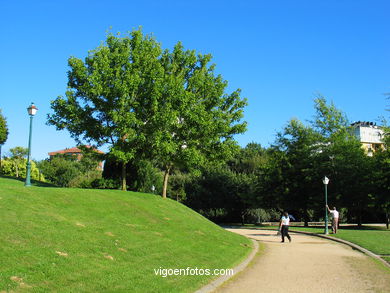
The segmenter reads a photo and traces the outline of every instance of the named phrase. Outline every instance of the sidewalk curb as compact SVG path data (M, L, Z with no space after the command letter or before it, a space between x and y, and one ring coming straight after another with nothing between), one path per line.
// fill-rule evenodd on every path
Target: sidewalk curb
M390 264L378 255L358 245L345 240L329 236L318 234L312 233L310 232L298 231L291 229L290 230L291 232L300 234L304 234L312 236L314 236L330 240L344 244L350 246L350 247L359 251L369 256L378 260L384 264L386 266L390 268Z
M234 276L238 273L244 270L253 259L257 253L258 251L259 246L257 241L253 239L251 239L254 246L252 251L248 257L241 263L235 267L233 269L233 274L231 275L225 275L218 278L214 280L210 283L204 286L195 292L196 293L209 293L213 291L219 287L223 283Z

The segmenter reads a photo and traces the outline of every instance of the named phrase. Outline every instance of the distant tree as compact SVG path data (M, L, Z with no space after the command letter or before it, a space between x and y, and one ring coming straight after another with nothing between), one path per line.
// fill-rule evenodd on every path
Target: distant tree
M80 164L76 159L66 155L57 155L50 159L44 160L39 162L38 166L41 171L44 175L46 179L47 179L52 183L58 186L65 187L70 187L70 182L82 174L83 174L81 169Z
M23 147L18 146L10 149L8 157L5 157L3 161L2 170L3 174L9 176L13 176L18 178L22 178L26 176L26 164L27 160L26 158L28 153L28 149ZM40 177L39 171L34 161L31 161L31 178L35 180L39 180L44 181L44 177Z
M28 153L28 149L23 147L17 146L18 147L11 148L10 151L11 156L10 157L11 160L14 164L16 173L16 177L19 177L19 166L24 160L27 157Z
M0 111L0 174L2 171L2 156L1 149L2 151L2 146L6 141L8 137L8 128L6 118L2 115L1 108Z
M328 103L325 97L319 95L314 101L314 106L316 113L314 119L311 123L312 127L317 131L324 137L329 139L333 136L339 134L340 132L344 133L348 130L349 124L348 120L345 114L341 111L332 103Z
M358 225L362 225L362 212L373 205L372 193L374 192L372 181L374 168L372 159L365 154L360 142L352 133L347 117L343 112L335 107L333 103L328 103L325 98L320 96L315 102L316 115L312 125L323 137L324 144L320 155L322 162L321 164L323 175L327 175L330 179L332 183L329 183L330 199L335 205L338 204L348 208L348 213L351 219L357 220Z
M382 149L377 151L374 156L374 186L375 190L374 197L376 207L381 211L385 212L385 218L387 229L389 229L390 221L390 163L390 127L384 127L385 136L384 141L385 147Z
M47 180L58 186L67 187L92 188L92 182L101 178L102 171L98 169L98 165L101 160L98 153L92 151L88 151L84 148L81 148L83 154L80 160L75 156L64 154L59 154L49 159L38 162L38 167Z
M308 126L296 119L292 119L284 129L283 132L278 133L275 145L276 153L284 152L283 156L280 157L279 164L273 167L279 168L280 176L271 179L272 181L276 179L280 180L279 185L283 187L279 196L282 196L280 209L286 209L297 212L302 215L306 225L309 220L309 210L317 208L320 202L319 197L318 183L321 177L318 173L319 169L319 164L318 157L322 144L321 135Z
M375 191L372 184L374 167L373 164L373 158L367 156L361 146L360 142L355 138L351 136L339 137L335 139L324 154L324 162L328 157L327 164L327 173L331 181L329 184L329 199L333 205L339 204L344 207L348 208L348 213L350 220L356 221L358 225L362 225L362 218L363 212L368 210L374 203L371 194Z
M187 196L184 203L205 216L217 222L239 222L244 223L246 215L251 206L245 199L253 192L253 182L250 177L245 174L240 174L233 172L226 166L214 166L216 167L209 166L203 171L202 175L195 178L186 186L186 192Z
M191 178L191 174L177 170L176 172L172 174L171 179L171 183L169 184L167 193L171 198L177 200L175 201L183 202L185 201L187 196L186 191L185 189L187 184L190 182ZM162 185L161 188L162 190Z
M153 193L152 186L156 187L155 188L155 192L161 192L162 188L162 171L155 167L153 163L149 161L144 159L145 160L132 160L126 164L126 172L127 176L126 181L130 190L135 191L149 193ZM121 168L120 164L116 161L109 158L105 161L103 172L102 174L104 179L112 182L116 182L116 179L120 178L121 174ZM111 186L108 187L112 188Z
M18 178L25 178L26 174L26 163L27 159L23 158L19 160L12 159L6 156L3 160L3 166L2 164L3 171L3 175L15 177L17 177L18 174ZM41 175L39 170L37 167L36 162L32 161L31 162L31 179L38 180L44 182L45 180L44 176Z
M231 170L239 173L256 174L261 171L261 170L265 165L267 161L267 154L265 149L259 144L253 142L248 144L245 148L241 148L239 152L230 160L229 159L228 164Z

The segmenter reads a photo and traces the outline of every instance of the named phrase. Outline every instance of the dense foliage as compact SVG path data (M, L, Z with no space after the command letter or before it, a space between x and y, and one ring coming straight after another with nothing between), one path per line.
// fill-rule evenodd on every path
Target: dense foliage
M53 114L49 115L48 123L54 125L59 129L67 129L78 142L86 141L90 144L101 145L106 144L110 145L108 159L121 164L122 189L127 190L127 163L139 165L136 161L147 160L157 162L164 174L162 193L163 197L167 195L169 175L176 169L197 167L210 160L218 160L230 158L237 146L233 136L246 130L246 124L240 121L247 101L240 97L240 89L228 94L226 92L227 82L219 75L215 74L215 66L210 64L212 55L197 54L195 51L185 50L179 42L172 51L162 49L159 43L150 36L144 36L141 30L135 30L129 36L123 37L109 35L105 43L89 53L85 61L74 57L69 59L68 86L66 97L59 97L52 102Z
M2 175L19 178L25 178L26 176L26 168L27 160L26 158L16 159L8 157L5 157L2 161ZM37 163L33 161L29 161L31 162L31 179L41 181L45 181L44 175L40 173L40 171L37 167Z
M266 149L255 143L250 144L238 152L234 159L221 166L213 166L204 170L200 176L194 176L192 181L186 186L186 204L208 217L218 221L232 222L247 221L256 222L261 210L265 210L268 214L265 218L276 220L280 211L287 210L299 221L306 222L323 220L325 212L324 186L321 179L325 176L331 179L328 188L328 204L337 207L341 214L341 220L359 223L370 221L379 222L389 221L390 195L389 182L390 174L389 137L385 139L385 148L379 150L371 157L364 152L359 141L351 134L348 121L344 114L332 104L328 104L324 97L320 97L315 100L315 119L307 124L295 119L290 120L284 128L279 132L273 145Z
M26 158L28 153L28 149L23 147L17 146L9 150L9 156L4 157L2 161L2 175L9 176L19 178L26 178L27 159ZM39 180L44 181L44 178L37 167L35 162L31 160L31 178L35 180Z
M101 179L101 170L98 169L99 163L99 159L85 152L79 161L75 156L67 155L57 155L52 158L38 162L38 166L40 171L48 181L55 185L63 187L72 187L89 188L93 187L93 181Z
M2 146L6 141L8 137L8 128L6 118L2 115L1 108L0 111L0 175L2 172L2 156L1 149L2 151Z

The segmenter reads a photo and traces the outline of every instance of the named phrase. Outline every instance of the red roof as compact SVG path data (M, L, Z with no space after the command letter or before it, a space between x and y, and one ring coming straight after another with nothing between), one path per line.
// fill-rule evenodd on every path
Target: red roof
M49 156L53 156L59 154L67 154L72 153L70 154L80 153L81 155L82 151L77 147L72 147L74 148L67 148L65 149L52 152L48 152ZM94 150L99 153L103 154L105 153L97 149ZM91 148L91 146L86 146L87 148Z

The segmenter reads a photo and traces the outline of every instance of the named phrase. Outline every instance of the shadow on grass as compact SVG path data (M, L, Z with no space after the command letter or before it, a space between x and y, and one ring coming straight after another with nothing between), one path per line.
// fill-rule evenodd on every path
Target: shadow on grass
M36 180L31 180L31 184L34 186L43 187L59 187L55 185L47 182L43 182ZM10 176L0 175L0 178L3 178L16 180L24 183L25 182L25 178L16 177Z
M338 227L338 231L346 230L347 231L374 231L385 231L390 232L390 230L386 229L386 226L374 225L367 224L365 225L359 226L356 224L350 224L346 225L344 224L345 225ZM298 228L302 230L303 231L307 228L308 230L312 229L316 229L320 231L324 231L324 227L318 226L311 226L307 227L301 226L297 226L291 225L290 227L291 229ZM331 230L329 227L330 231L330 235L332 235Z
M364 225L359 227L358 225L354 225L350 224L352 225L348 225L340 227L339 230L367 230L384 231L390 231L390 230L387 230L385 226L378 226Z

